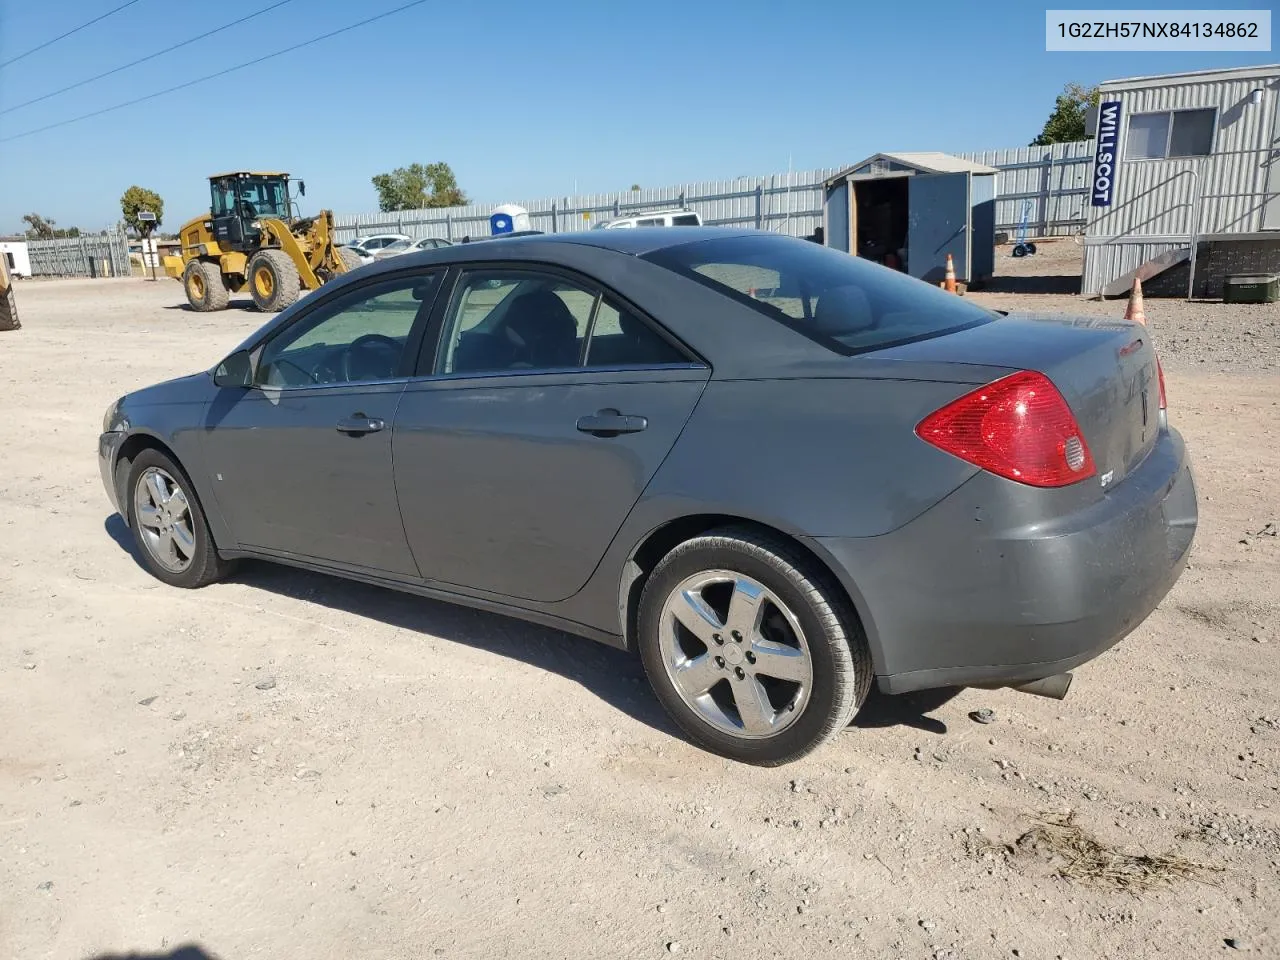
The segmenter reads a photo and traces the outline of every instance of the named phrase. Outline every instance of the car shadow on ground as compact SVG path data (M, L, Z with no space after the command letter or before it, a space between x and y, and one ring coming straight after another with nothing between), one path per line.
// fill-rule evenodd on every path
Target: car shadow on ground
M1079 295L1081 291L1081 277L1068 275L1035 275L1033 276L996 276L984 281L980 287L974 287L975 292L1032 295L1058 294L1065 295Z
M170 952L158 953L110 953L96 954L85 960L218 960L215 956L196 945L184 945Z
M628 653L581 637L509 617L341 578L262 561L243 560L232 576L232 581L290 598L302 600L420 634L467 645L561 675L576 682L617 709L666 734L681 737L649 689L639 659ZM113 514L104 523L107 534L142 567L131 532L118 514Z
M900 726L910 727L939 735L948 733L948 727L943 721L928 715L953 699L962 692L963 688L942 688L890 696L873 690L862 708L854 719L852 726L862 729L870 729Z
M639 658L631 654L585 638L502 615L279 564L243 560L231 579L249 586L373 620L405 630L471 646L570 678L620 711L661 732L684 739L650 691ZM947 733L946 723L927 715L952 699L961 691L958 687L893 696L882 695L873 690L851 725L861 729L907 726L940 735ZM130 531L119 514L112 514L103 524L108 535L144 569Z

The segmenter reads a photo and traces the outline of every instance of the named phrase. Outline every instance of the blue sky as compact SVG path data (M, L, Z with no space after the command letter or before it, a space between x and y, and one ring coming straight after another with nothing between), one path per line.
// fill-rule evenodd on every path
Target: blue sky
M307 209L327 206L346 214L377 209L370 176L412 162L448 161L472 200L496 203L583 192L762 174L851 163L880 150L967 150L1024 145L1037 133L1063 83L1276 61L1275 53L1193 53L1069 54L1044 52L1044 6L1022 2L759 2L755 0L558 0L427 1L411 10L218 80L106 115L0 144L0 233L19 230L21 214L34 210L65 225L97 230L119 219L119 195L133 182L156 189L165 199L168 229L208 207L207 175L228 168L286 169L307 180ZM401 5L406 0L296 0L235 29L37 105L0 113L0 140L241 63ZM275 0L222 0L218 4L139 0L127 9L0 71L0 111L261 9ZM0 0L0 63L117 5L121 0Z

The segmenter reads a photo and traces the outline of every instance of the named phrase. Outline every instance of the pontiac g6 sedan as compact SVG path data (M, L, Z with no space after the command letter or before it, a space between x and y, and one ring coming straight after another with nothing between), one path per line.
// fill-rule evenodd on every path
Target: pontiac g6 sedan
M340 278L281 313L211 370L129 393L106 411L99 451L103 481L152 574L175 587L199 587L224 577L237 558L263 558L525 618L638 652L658 697L683 732L705 748L748 763L779 764L802 756L846 726L874 683L887 694L946 686L1007 686L1062 697L1074 669L1140 625L1180 575L1197 523L1196 497L1182 439L1167 423L1162 373L1147 329L1122 321L1022 318L995 313L890 270L804 241L758 233L688 227L496 239L395 258Z

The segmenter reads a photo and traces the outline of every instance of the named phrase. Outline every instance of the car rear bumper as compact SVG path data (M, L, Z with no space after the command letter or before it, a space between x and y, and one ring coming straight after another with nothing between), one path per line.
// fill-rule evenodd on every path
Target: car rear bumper
M126 437L121 431L100 434L98 455L101 478L110 503L121 515L125 515L119 501L119 492L116 485L114 473L119 450Z
M812 543L844 581L865 621L881 691L895 693L946 686L996 686L1018 684L1065 672L1101 654L1137 627L1164 598L1184 568L1197 523L1196 495L1183 441L1175 431L1166 431L1140 466L1100 500L1051 522L1022 522L1003 527L981 512L997 501L995 486L1010 482L982 473L915 521L886 536L861 539L816 538Z

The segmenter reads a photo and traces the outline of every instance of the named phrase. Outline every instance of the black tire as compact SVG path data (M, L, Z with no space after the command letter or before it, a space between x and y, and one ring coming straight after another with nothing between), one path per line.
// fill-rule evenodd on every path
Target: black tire
M229 291L217 262L194 259L189 262L184 270L183 284L191 309L198 312L210 312L226 309L229 302Z
M347 248L337 248L339 256L346 268L346 272L350 272L364 265L358 254Z
M780 537L743 527L724 527L676 546L656 567L646 583L640 602L637 643L650 682L668 714L692 741L710 751L732 759L761 766L777 766L802 758L845 728L868 695L872 678L871 655L859 619L828 572L802 551ZM663 610L668 598L682 583L704 571L726 571L751 578L774 594L790 609L804 634L811 665L812 687L798 715L777 733L751 739L722 731L688 705L669 675L662 648Z
M0 296L0 331L10 331L20 329L21 324L18 318L16 301L11 283Z
M1037 248L1035 242L1029 242L1025 244L1026 253L1029 255L1035 255L1037 252Z
M266 249L254 254L247 264L247 284L256 307L263 312L278 312L288 307L298 299L301 284L297 269L289 255L279 249Z
M1025 245L1021 244L1018 244L1013 247L1012 254L1013 258L1021 258L1027 256L1027 249Z
M198 588L223 579L235 564L219 557L202 508L188 476L172 459L154 448L148 448L139 453L131 463L123 495L126 516L141 562L153 576L169 585L182 588ZM138 515L139 485L150 470L158 470L168 475L181 490L185 498L185 509L190 520L183 526L192 534L193 544L188 562L182 570L167 569L158 559L154 548L148 540Z

